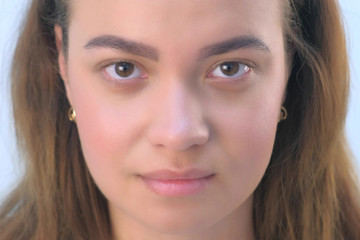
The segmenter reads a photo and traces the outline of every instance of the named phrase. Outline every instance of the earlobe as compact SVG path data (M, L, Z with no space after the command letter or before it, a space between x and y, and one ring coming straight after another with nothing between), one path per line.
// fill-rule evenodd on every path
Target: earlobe
M59 73L63 81L65 86L68 99L71 105L71 97L69 85L67 75L67 70L66 59L64 54L63 41L63 34L61 26L57 24L54 28L56 45L58 54L58 61Z

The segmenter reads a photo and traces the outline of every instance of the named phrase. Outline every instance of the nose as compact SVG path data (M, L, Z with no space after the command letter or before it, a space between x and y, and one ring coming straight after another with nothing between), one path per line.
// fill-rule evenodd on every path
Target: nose
M148 138L152 145L159 146L176 151L184 151L192 147L204 145L209 139L209 129L205 121L202 110L201 105L197 99L196 94L192 93L189 88L180 84L174 84L161 92L161 102L156 103L156 107L152 114L154 116L148 130Z

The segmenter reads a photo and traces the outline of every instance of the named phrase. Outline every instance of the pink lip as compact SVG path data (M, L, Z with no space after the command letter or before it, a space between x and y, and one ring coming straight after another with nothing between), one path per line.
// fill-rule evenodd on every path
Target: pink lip
M194 169L184 172L179 172L168 170L160 170L143 174L142 173L141 178L149 189L158 194L168 196L180 196L191 195L199 192L204 190L215 174L201 170Z

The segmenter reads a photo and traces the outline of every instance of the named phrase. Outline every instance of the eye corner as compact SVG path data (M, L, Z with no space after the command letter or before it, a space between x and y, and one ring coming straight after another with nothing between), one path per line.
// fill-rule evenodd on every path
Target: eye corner
M143 85L148 77L148 73L142 65L134 61L126 59L109 59L99 63L96 67L97 75L98 73L100 78L104 83L104 84L112 89L124 89L122 90L136 89ZM125 69L121 70L122 64L123 64ZM124 71L123 74L118 71ZM117 67L121 67L118 70Z

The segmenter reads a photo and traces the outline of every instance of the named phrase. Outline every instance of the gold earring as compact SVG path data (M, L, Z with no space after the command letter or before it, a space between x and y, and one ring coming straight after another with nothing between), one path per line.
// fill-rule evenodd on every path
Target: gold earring
M74 107L70 107L69 111L68 112L68 116L70 121L75 122L76 122L76 113L74 109L72 108Z
M286 109L283 105L281 108L281 111L280 120L286 120L288 116L288 114Z

